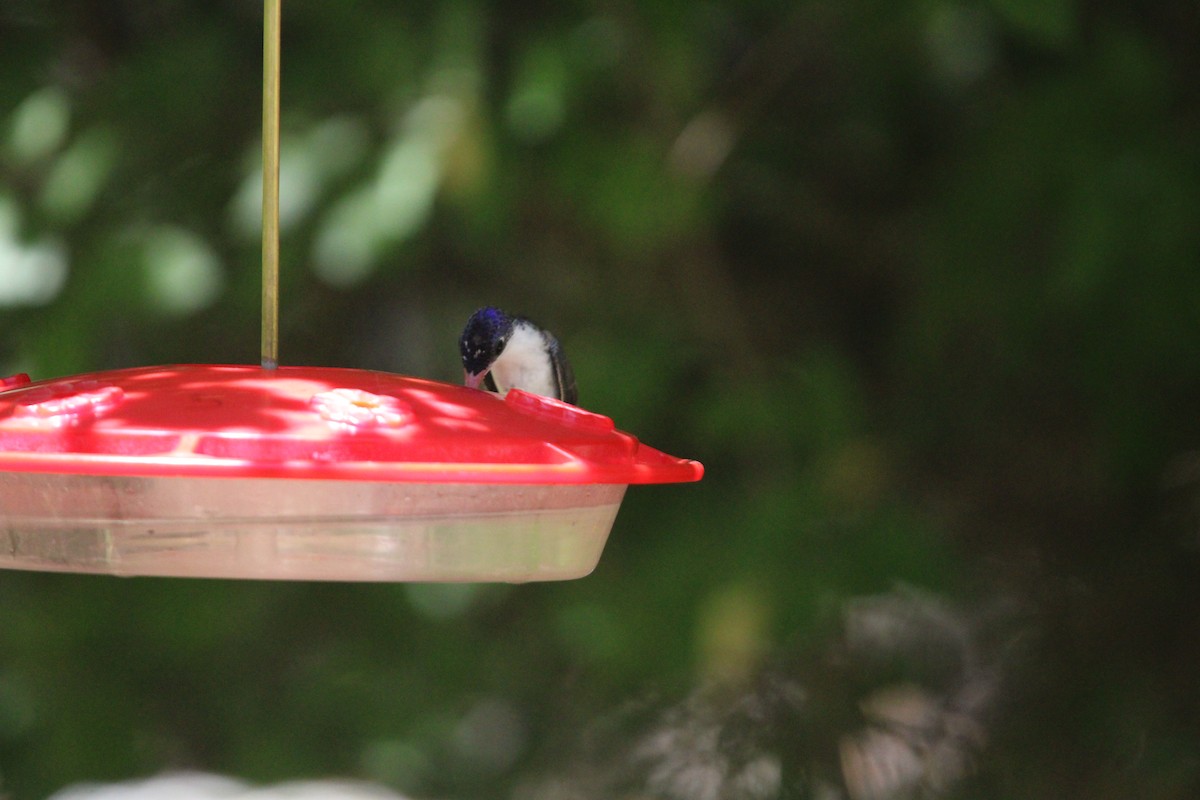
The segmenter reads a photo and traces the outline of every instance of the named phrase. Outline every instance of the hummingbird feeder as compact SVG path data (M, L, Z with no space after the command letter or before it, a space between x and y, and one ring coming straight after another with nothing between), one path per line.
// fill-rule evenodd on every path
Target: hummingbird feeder
M122 369L33 382L25 374L0 379L0 568L127 575L361 581L527 581L578 578L594 569L628 485L700 480L701 464L667 455L616 429L610 419L557 400L514 389L503 397L461 386L368 370L277 365L278 278L279 0L265 0L263 154L263 325L261 366L193 364Z

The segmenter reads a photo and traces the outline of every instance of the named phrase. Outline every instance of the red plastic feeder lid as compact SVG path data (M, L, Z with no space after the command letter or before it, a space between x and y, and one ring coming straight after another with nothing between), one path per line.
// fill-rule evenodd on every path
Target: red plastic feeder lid
M267 370L250 366L178 365L108 371L30 383L23 374L0 383L0 471L151 477L301 478L361 481L510 484L640 484L696 481L704 471L698 462L671 457L618 430L608 418L556 400L513 389L504 398L465 387L379 372L339 368L289 367Z

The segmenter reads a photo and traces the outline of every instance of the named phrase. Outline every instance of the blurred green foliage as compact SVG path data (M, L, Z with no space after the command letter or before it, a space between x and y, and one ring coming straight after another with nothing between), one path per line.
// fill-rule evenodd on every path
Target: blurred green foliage
M76 780L118 779L186 766L266 780L331 774L369 778L419 796L504 797L526 774L561 764L580 728L629 700L747 673L775 652L806 652L839 602L904 582L968 601L1015 596L1037 632L974 788L989 797L1190 797L1200 786L1200 658L1195 469L1200 349L1200 18L1193 2L1131 4L1053 0L494 4L453 0L424 4L287 0L284 17L282 362L373 368L457 381L456 333L475 306L492 303L533 316L560 334L578 373L582 403L656 446L706 463L701 485L631 489L597 573L572 584L480 587L299 585L0 574L0 792L35 798ZM257 362L261 8L252 2L6 0L0 19L0 374L56 375L161 362Z

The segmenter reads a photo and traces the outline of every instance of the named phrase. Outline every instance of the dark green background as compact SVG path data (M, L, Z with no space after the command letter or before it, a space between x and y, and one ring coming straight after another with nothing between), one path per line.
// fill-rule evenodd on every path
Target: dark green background
M831 608L906 584L972 609L1003 600L1012 610L1006 669L976 777L960 786L966 796L1186 798L1200 793L1200 578L1197 561L1200 416L1200 14L1195 3L1052 0L771 2L284 2L284 193L282 362L380 369L457 382L456 333L475 306L493 303L536 318L559 333L574 363L584 404L658 448L705 462L702 484L631 489L596 574L566 584L468 587L241 583L0 574L0 793L37 798L76 780L111 780L195 767L262 781L329 775L365 777L420 796L506 797L531 776L570 768L576 732L633 700L668 703L715 676L736 681L781 657L819 677ZM254 2L6 0L0 8L0 298L0 372L50 377L97 369L176 362L257 363L259 316L255 175L260 144L261 8ZM34 297L3 289L30 252L68 270ZM811 745L819 752L838 736L817 727Z

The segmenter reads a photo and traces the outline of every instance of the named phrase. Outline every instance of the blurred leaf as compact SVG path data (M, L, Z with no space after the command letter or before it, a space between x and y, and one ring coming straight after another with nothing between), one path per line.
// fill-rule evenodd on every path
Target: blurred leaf
M698 187L675 176L667 168L666 152L650 141L639 139L618 143L587 135L582 139L570 142L569 159L563 164L562 191L580 202L588 219L611 244L622 258L643 258L668 244L693 235L703 216L704 202Z
M117 143L113 132L106 128L95 128L84 132L55 160L46 178L40 199L40 206L52 218L66 225L74 223L91 210L110 178L118 155Z
M213 249L198 236L184 229L170 226L160 226L149 230L139 236L143 250L143 266L149 307L157 312L172 315L186 315L194 313L210 305L220 296L223 280L222 265Z
M1073 41L1077 37L1079 12L1075 0L991 0L990 4L1012 28L1041 44L1060 47Z
M62 88L57 86L46 86L29 95L12 113L9 122L10 129L7 144L9 155L17 165L24 166L42 160L61 147L69 131L71 109L68 96Z
M508 128L516 138L529 143L544 141L558 132L565 121L567 109L568 74L564 56L554 44L547 42L538 42L526 48L523 52L513 80L513 87L504 111Z

